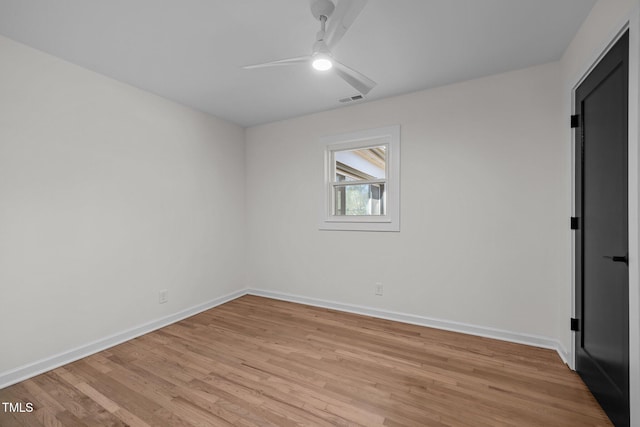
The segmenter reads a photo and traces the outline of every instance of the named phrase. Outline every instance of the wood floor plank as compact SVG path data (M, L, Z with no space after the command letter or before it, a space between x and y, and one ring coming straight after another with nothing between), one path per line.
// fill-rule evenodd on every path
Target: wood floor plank
M0 426L73 426L96 425L145 427L150 426L374 426L582 426L611 426L608 419L577 374L569 370L554 351L539 348L253 296L245 296L195 316L7 388L0 390L1 401L33 403L33 413L0 413Z

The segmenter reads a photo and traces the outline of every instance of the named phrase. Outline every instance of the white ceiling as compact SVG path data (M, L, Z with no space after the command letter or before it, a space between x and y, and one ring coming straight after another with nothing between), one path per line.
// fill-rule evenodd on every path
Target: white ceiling
M333 74L321 74L304 65L250 70L242 70L244 65L309 54L319 27L310 12L307 0L0 0L0 34L113 78L244 126L249 126L339 107L338 99L357 93ZM378 82L366 99L373 100L543 63L559 59L596 0L369 0L368 4L333 53L340 60Z

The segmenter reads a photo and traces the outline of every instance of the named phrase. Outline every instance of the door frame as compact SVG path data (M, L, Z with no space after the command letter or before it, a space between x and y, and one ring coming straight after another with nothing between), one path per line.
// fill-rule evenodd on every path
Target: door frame
M630 15L623 20L595 52L576 78L569 82L570 86L565 93L570 93L565 105L565 110L575 114L575 91L579 86L625 31L629 30L629 81L628 158L629 243L629 380L630 388L629 392L630 402L640 401L640 232L640 121L638 117L640 113L640 6L636 5ZM575 167L576 163L575 152L575 132L571 129L570 143L571 173L571 192L570 211L572 216L576 216L575 209ZM575 276L575 233L571 232L570 239L571 263L571 317L575 316L576 281ZM575 333L571 332L571 336L569 364L575 370L576 361ZM630 411L631 425L640 425L640 407L631 405Z

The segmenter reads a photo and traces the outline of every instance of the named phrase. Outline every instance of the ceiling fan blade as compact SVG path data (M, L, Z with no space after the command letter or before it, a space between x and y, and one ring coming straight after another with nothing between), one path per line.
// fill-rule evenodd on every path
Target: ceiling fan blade
M331 50L342 38L356 19L366 4L368 0L338 0L334 11L328 21L324 40Z
M260 64L251 65L243 66L242 69L251 69L271 67L280 66L293 65L307 62L312 58L309 56L303 56L305 57L300 57L284 59Z
M350 85L363 95L367 95L377 84L377 83L361 73L348 67L340 62L333 60L333 64L335 73Z

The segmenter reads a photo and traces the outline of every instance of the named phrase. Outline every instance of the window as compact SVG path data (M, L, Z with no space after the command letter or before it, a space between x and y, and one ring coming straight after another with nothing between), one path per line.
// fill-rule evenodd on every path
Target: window
M332 183L334 200L333 207L333 216L385 216L386 157L387 145L381 145L350 150L339 150L333 151L333 165L335 169L335 179Z
M322 138L325 148L325 168L323 212L320 229L331 230L384 231L399 231L399 184L400 130L398 125L381 128L338 135Z

